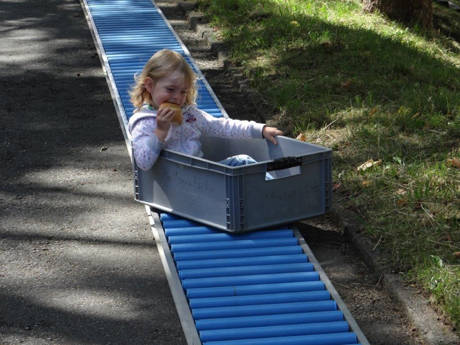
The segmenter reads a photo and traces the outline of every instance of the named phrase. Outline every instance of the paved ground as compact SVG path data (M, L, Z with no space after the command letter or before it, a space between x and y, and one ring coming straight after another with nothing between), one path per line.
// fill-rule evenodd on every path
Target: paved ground
M168 345L185 343L162 267L156 251L143 207L133 201L130 161L106 83L80 3L76 0L3 0L0 4L0 159L1 163L0 222L0 344L149 344Z
M0 162L1 185L0 197L0 344L57 344L61 345L82 344L149 344L164 345L185 344L181 329L143 207L133 201L132 180L130 162L114 109L86 21L78 0L5 0L0 3ZM419 343L407 321L379 284L379 278L372 274L348 245L336 234L315 233L312 229L305 229L304 233L322 265L373 344L414 344Z

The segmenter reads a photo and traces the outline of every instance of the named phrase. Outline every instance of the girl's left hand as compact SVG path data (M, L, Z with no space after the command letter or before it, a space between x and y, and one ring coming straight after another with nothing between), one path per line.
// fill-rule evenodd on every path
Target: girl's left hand
M281 135L283 135L283 132L280 130L274 127L265 126L263 129L262 133L263 137L270 141L274 144L276 145L277 143L276 136Z

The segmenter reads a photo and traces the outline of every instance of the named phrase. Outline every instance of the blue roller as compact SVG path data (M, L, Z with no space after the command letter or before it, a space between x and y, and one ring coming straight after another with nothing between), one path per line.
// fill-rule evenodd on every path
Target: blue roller
M211 307L205 308L196 308L192 309L192 315L197 319L203 319L221 317L246 316L255 315L264 315L302 312L325 311L337 310L337 306L334 300L328 300L328 301L300 302L256 305L234 306Z
M168 213L161 213L160 215L160 219L162 223L163 223L169 220L176 220L181 219L181 218L172 214Z
M242 240L238 239L233 241L223 242L190 243L184 244L171 244L171 251L175 254L180 252L203 251L219 249L235 249L256 248L276 246L287 246L292 245L297 243L297 239L293 237L291 238L271 239L249 240Z
M272 325L268 327L249 327L233 329L209 330L200 332L201 339L206 342L207 341L242 339L274 337L280 337L302 335L335 333L349 331L348 323L344 321L336 321L334 322L308 323L301 324L281 325Z
M186 290L187 297L192 298L208 297L227 296L238 296L247 295L264 294L280 292L296 292L320 290L325 289L324 283L320 281L309 281L305 280L303 281L263 284L245 285L237 286L233 285L229 286L205 288L190 288Z
M172 236L181 236L186 235L191 237L195 237L192 235L209 234L211 233L214 234L220 233L218 231L214 229L207 226L188 226L186 227L174 227L168 228L168 231L164 233L166 233L168 237L168 242L170 242Z
M162 240L157 242L169 258L164 263L168 268L168 279L176 279L178 289L188 304L187 308L196 326L192 341L187 343L207 345L309 345L358 344L357 335L349 330L350 326L329 290L330 285L320 280L320 275L300 244L292 229L265 230L243 235L231 235L174 215L163 213L160 218L162 224L155 224L155 228L163 235ZM110 85L115 97L124 131L133 110L128 91L135 82L134 77L156 51L166 48L175 50L183 55L197 73L198 107L216 117L226 116L187 51L175 35L156 6L149 0L82 0L90 18L90 22L104 64L110 78ZM184 327L187 336L188 327Z
M309 312L299 313L291 313L266 315L244 316L221 318L213 318L197 320L196 322L196 326L199 331L208 330L218 330L232 328L252 327L267 326L288 325L301 323L324 322L340 321L344 319L343 312L336 310L332 311Z
M196 224L198 223L183 219L175 219L173 220L167 220L162 222L165 228L165 229L170 228L181 228L189 226L197 226L200 224Z
M191 251L192 252L182 252L174 253L174 258L177 260L186 260L209 259L225 258L242 257L251 257L269 255L274 255L293 254L302 253L302 250L300 246L279 246L275 247L258 248L236 249L223 251L219 250Z
M265 338L233 340L221 341L208 341L203 343L203 345L334 345L357 344L357 338L355 334L351 332L347 332L345 333L319 334L318 335L290 336Z
M235 237L228 233L221 232L217 232L213 234L206 233L200 234L195 234L193 237L188 234L180 235L168 235L168 242L171 244L179 244L200 242L235 241ZM238 236L239 240L257 239L282 238L293 238L293 234L292 230L288 229L279 229L281 230L276 230L265 233L255 232L242 234Z
M251 265L231 267L224 267L196 269L187 269L179 270L179 276L183 279L196 278L211 277L230 276L263 274L276 273L310 272L315 270L314 269L313 265L309 263L292 263L288 264L258 265Z
M182 282L183 289L205 287L212 287L240 285L259 284L266 284L284 282L292 282L312 280L318 280L319 276L317 272L297 272L293 273L285 273L263 274L246 275L223 277L201 278L183 279Z
M227 259L197 260L186 260L182 261L180 260L176 261L176 266L179 270L186 269L195 269L199 268L201 269L214 267L225 267L244 266L248 264L247 258L229 258ZM277 255L269 256L251 257L251 264L256 265L269 265L274 264L293 263L297 263L308 262L308 258L303 254L295 254L291 255Z
M217 297L197 298L190 298L189 303L192 308L217 307L220 306L245 305L249 305L273 303L281 303L302 302L311 301L330 300L331 296L327 290L321 290L317 291L313 291L289 293L280 293L256 295L234 296Z

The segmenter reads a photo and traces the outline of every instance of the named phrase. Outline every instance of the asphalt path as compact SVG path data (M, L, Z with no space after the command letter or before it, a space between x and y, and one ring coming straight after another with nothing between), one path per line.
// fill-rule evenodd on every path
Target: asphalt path
M79 0L1 0L0 5L0 186L0 344L96 344L156 344L160 345L186 344L143 206L134 201L131 165L105 78Z

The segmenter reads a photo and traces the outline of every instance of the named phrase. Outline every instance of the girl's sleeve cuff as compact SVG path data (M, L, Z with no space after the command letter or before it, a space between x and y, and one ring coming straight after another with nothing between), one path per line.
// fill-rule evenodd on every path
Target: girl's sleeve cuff
M263 133L263 129L266 125L265 124L253 122L252 130L251 132L251 136L254 138L263 138L262 131Z

